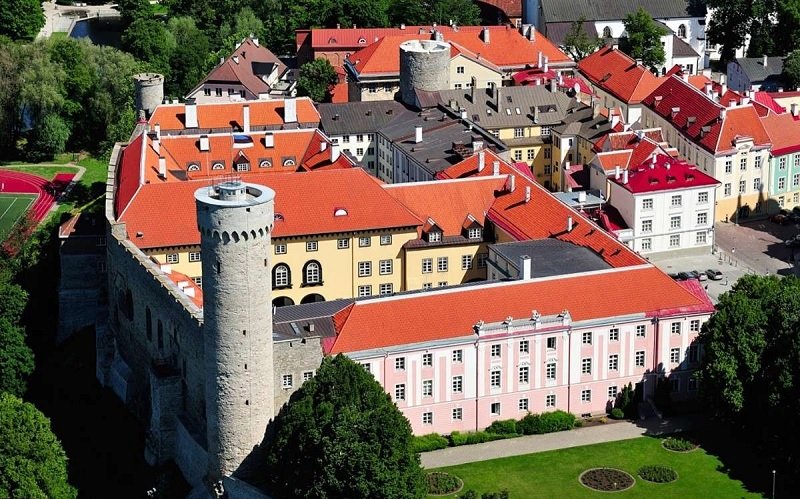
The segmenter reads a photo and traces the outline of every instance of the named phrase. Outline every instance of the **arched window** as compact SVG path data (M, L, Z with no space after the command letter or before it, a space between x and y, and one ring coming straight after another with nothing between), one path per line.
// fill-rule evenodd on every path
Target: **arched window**
M296 165L295 161L292 159L286 159L283 164L283 166L288 167L292 167Z
M306 263L303 270L304 278L304 285L318 285L322 283L322 271L321 266L318 261L313 260Z
M612 38L611 30L610 27L606 26L603 30L603 38Z
M212 170L222 170L226 167L224 167L224 163L220 162L216 162L212 164Z
M682 24L678 26L677 36L680 38L686 38L686 26Z
M265 159L260 161L259 166L261 168L268 168L272 167L272 164L270 160Z
M288 265L282 264L277 264L273 269L273 289L289 287L291 286L291 274Z
M188 171L199 171L200 169L199 165L195 163L191 163L188 167Z

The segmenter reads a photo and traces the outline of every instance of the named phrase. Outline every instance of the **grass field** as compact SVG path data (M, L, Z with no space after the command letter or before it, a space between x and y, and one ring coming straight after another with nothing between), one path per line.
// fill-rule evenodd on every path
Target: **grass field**
M2 168L17 172L27 173L41 177L51 181L57 174L62 173L76 174L79 171L77 167L62 165L55 166L33 165L9 165Z
M30 194L0 194L0 241L4 240L15 223L20 219L36 198L36 195Z
M439 469L460 477L464 482L463 491L472 489L479 493L508 489L511 499L608 497L610 493L596 492L586 488L578 482L578 477L584 470L595 467L613 467L621 469L636 477L636 484L628 491L612 493L613 497L628 498L674 497L687 498L761 498L762 496L746 489L740 481L731 478L721 470L726 468L716 456L706 453L702 448L688 453L673 453L662 448L660 438L642 437L636 439L486 461ZM660 464L669 466L676 470L679 477L676 481L666 484L648 483L638 478L636 472L642 465Z

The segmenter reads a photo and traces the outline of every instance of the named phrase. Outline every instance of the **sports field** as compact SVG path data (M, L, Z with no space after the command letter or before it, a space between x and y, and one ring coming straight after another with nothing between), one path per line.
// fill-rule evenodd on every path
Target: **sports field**
M5 239L11 229L14 225L25 213L37 197L35 194L0 194L0 241Z

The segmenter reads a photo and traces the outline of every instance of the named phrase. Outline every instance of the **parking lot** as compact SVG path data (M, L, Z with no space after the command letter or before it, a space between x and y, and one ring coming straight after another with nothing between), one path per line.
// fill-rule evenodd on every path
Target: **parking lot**
M674 257L668 256L652 257L651 261L667 273L687 272L692 270L703 271L711 268L720 270L723 274L723 279L718 281L706 280L704 284L711 299L716 302L720 294L728 290L742 276L749 273L789 275L794 273L793 262L795 258L800 260L800 247L792 248L786 246L783 241L799 233L800 229L795 225L779 225L766 220L755 220L736 225L731 223L718 223L715 227L716 246L713 253L699 255Z

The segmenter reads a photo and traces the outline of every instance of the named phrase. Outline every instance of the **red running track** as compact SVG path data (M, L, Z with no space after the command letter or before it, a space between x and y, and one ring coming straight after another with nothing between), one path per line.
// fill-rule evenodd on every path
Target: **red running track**
M72 180L74 174L58 173L51 182L39 176L8 170L0 170L0 194L6 193L11 194L36 194L37 197L29 211L31 217L36 223L44 218Z

